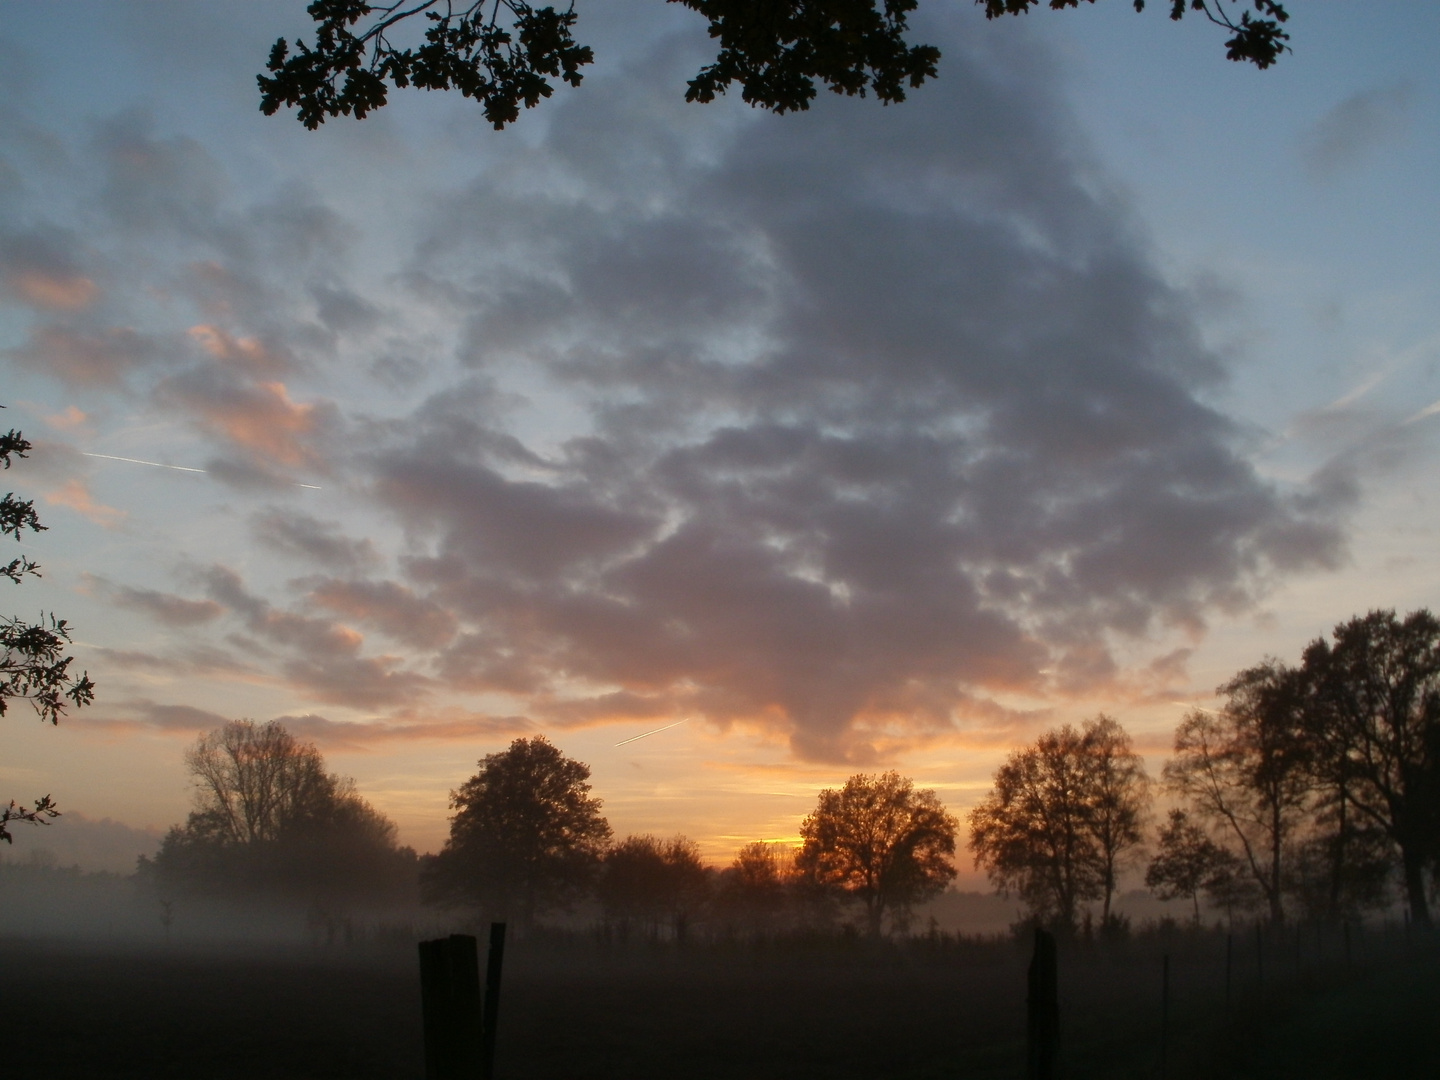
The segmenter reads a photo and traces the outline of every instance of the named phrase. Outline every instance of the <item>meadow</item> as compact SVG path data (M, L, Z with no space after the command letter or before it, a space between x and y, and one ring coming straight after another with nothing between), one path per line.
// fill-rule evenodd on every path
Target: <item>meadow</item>
M502 1080L706 1080L1015 1078L1024 1075L1026 941L936 934L878 943L844 935L620 944L584 932L514 939L507 952L496 1067ZM417 967L413 943L392 932L388 938L310 945L162 946L0 939L0 979L7 995L0 1075L65 1078L414 1078L423 1076ZM1151 928L1121 941L1061 941L1062 1075L1067 1078L1431 1078L1440 1073L1440 950L1435 939L1392 925L1351 929L1348 957L1342 930L1303 927L1257 939L1252 928L1231 937L1228 994L1225 932ZM1163 958L1169 956L1168 1009L1162 997Z

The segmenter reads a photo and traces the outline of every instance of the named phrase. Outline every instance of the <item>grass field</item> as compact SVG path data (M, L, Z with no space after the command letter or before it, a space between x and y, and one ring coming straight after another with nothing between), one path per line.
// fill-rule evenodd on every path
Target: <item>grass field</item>
M852 939L618 947L576 937L512 942L508 952L496 1059L500 1080L705 1080L1009 1078L1023 1076L1026 947L1012 942L927 939L874 947ZM416 1078L422 1075L418 978L413 948L399 944L310 949L145 950L0 940L0 981L5 997L0 1076L65 1078ZM1061 943L1060 968L1064 1078L1161 1077L1161 955L1171 957L1165 1078L1432 1078L1440 1075L1440 954L1434 941L1375 931L1355 935L1348 964L1338 933L1275 936L1263 943L1263 977L1253 935L1237 935L1232 944L1229 1009L1226 1005L1224 934L1148 934L1117 944Z

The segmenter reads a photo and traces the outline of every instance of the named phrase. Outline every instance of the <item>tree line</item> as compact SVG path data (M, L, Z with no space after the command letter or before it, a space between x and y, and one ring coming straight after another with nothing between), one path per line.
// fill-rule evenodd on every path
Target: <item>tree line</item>
M1427 926L1440 867L1440 621L1423 609L1402 619L1386 610L1355 618L1308 645L1296 667L1269 658L1219 687L1220 707L1190 710L1175 731L1172 756L1153 780L1123 726L1107 715L1058 727L1010 754L968 817L970 853L998 889L1021 899L1030 921L1070 932L1097 920L1102 933L1124 931L1114 905L1125 872L1139 872L1158 898L1188 900L1198 923L1202 899L1234 916L1257 912L1269 919L1346 920L1393 903L1398 889L1415 923ZM451 794L450 834L438 854L422 856L397 844L395 827L278 722L234 721L200 738L185 759L196 785L196 808L140 869L161 891L284 897L330 908L409 897L526 926L590 903L608 934L683 939L698 921L716 929L833 927L848 919L872 935L908 927L915 908L954 881L959 821L934 794L895 772L853 775L842 787L823 791L801 825L799 845L750 842L722 870L705 866L695 842L683 836L615 836L589 783L590 770L539 735L480 759L476 773Z
M1171 803L1145 871L1145 883L1162 899L1189 899L1198 922L1201 897L1230 913L1259 911L1274 924L1290 918L1339 921L1391 904L1397 886L1412 920L1428 927L1440 856L1440 622L1426 609L1401 618L1392 611L1374 611L1336 626L1331 638L1311 641L1294 667L1272 658L1239 673L1219 688L1220 708L1191 710L1176 729L1172 755L1163 768L1157 791ZM1110 902L1119 866L1144 862L1146 821L1157 792L1119 724L1102 716L1076 730L1067 724L1012 755L996 774L995 788L970 814L972 852L997 886L1019 893L1037 920L1072 929L1086 902L1102 901L1102 928L1111 923Z
M852 906L872 934L905 923L914 905L937 894L952 880L957 822L931 791L920 791L896 773L852 776L843 788L825 791L801 827L801 846L756 842L743 846L723 871L706 866L693 839L634 834L617 842L589 783L589 766L566 756L543 736L515 739L507 749L483 757L475 774L451 794L450 834L440 853L422 856L397 845L395 826L360 796L351 781L327 772L317 748L292 736L280 723L237 720L200 737L185 759L195 786L195 807L184 824L171 827L155 857L140 859L140 875L163 897L265 898L333 912L420 897L425 903L528 926L587 901L596 906L605 929L619 937L684 939L694 922L778 930L836 923Z

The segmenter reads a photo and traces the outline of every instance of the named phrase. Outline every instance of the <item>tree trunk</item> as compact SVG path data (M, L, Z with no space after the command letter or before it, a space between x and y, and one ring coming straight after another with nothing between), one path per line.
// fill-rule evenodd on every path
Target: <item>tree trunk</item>
M1272 843L1270 881L1268 892L1271 924L1277 927L1283 925L1284 915L1282 899L1282 825L1278 799L1272 802Z
M882 901L877 898L867 898L867 923L869 935L873 938L880 938L882 931L884 910Z
M1270 920L1272 925L1276 927L1283 925L1284 919L1284 912L1281 893L1276 885L1269 895Z
M1423 860L1410 847L1402 852L1406 890L1412 919L1418 927L1427 928L1432 924L1425 890L1423 871Z
M1331 884L1329 900L1329 917L1333 920L1338 920L1341 912L1341 899L1346 868L1345 861L1348 828L1347 813L1348 794L1342 784L1339 789L1338 810L1338 822L1335 848L1332 859Z

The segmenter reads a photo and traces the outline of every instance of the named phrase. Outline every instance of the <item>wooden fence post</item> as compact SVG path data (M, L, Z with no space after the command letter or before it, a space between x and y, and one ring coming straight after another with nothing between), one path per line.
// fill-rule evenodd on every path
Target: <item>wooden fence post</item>
M456 935L419 944L426 1080L474 1080L479 1076L481 1064L481 1006L479 986L477 944L473 935Z
M1166 1080L1167 1071L1168 1041L1168 1025L1170 990L1170 959L1168 953L1162 956L1161 1032L1160 1047L1160 1080Z
M1059 1040L1058 980L1056 940L1053 935L1036 926L1034 950L1028 971L1027 1080L1054 1080L1057 1075Z
M1262 993L1264 986L1264 930L1262 922L1257 920L1255 928L1256 955L1257 967L1257 981Z
M1227 1022L1230 1018L1232 1001L1233 933L1227 933L1226 940L1225 965L1225 1014Z
M487 962L482 1043L481 1048L482 1080L492 1080L494 1073L494 1055L506 927L506 923L491 923Z

